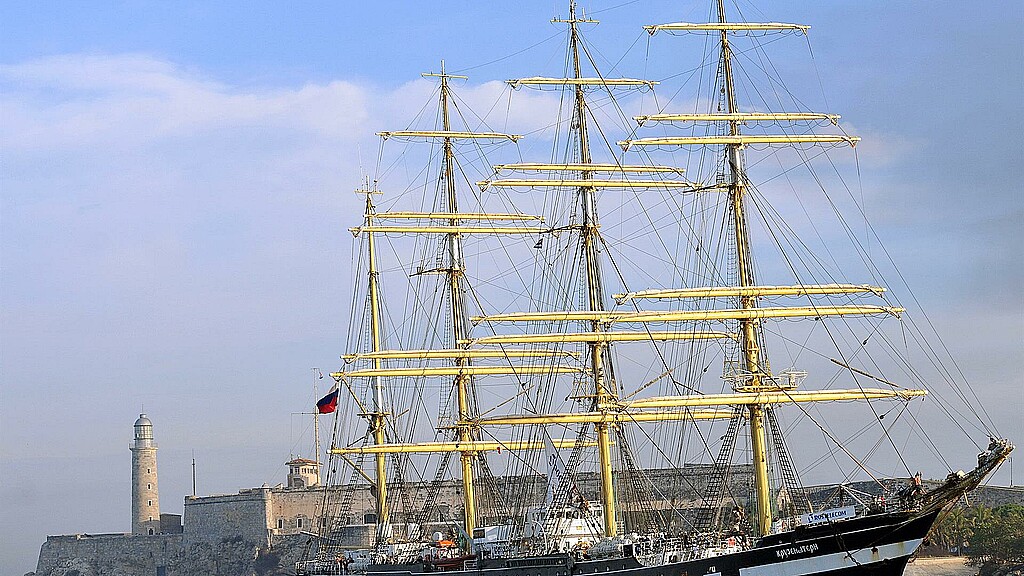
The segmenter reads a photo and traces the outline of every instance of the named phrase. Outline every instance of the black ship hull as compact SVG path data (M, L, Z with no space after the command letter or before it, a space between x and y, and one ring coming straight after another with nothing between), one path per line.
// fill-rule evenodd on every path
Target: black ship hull
M714 557L645 566L632 557L597 560L577 560L565 554L527 558L482 560L475 565L443 573L452 576L571 576L591 574L610 574L628 576L791 576L814 575L847 576L900 576L937 516L938 510L922 514L901 512L874 515L836 523L806 527L762 538L753 549ZM403 576L437 572L439 568L425 564L405 565L371 566L366 573L372 576Z

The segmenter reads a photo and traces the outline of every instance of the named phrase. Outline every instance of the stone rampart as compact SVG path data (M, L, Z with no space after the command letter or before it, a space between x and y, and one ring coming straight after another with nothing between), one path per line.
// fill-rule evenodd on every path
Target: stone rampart
M64 536L49 536L41 548L36 572L37 576L63 576L77 573L81 576L162 576L161 572L166 573L167 566L178 560L182 549L182 536L178 534L168 535L153 535L105 534L99 535L80 534Z
M185 544L204 543L216 544L227 537L238 537L257 546L268 546L270 542L270 512L271 488L256 488L242 491L237 494L185 498L183 535Z
M289 573L303 553L308 536L298 535L274 537L273 547L257 546L238 537L227 537L216 543L202 542L185 545L180 534L147 536L136 536L128 534L50 536L42 547L35 576L269 576L273 574Z

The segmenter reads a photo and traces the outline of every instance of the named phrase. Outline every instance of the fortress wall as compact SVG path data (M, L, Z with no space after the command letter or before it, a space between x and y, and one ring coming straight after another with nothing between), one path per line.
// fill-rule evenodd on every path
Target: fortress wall
M142 535L116 534L92 535L80 534L63 536L49 536L41 548L36 571L36 576L59 576L76 571L82 576L156 576L158 567L165 568L177 560L182 548L182 536L178 534L146 536Z
M242 491L237 494L200 497L189 497L185 498L183 531L185 544L204 543L216 544L228 538L239 538L255 545L264 546L269 545L271 520L270 515L271 490L266 487Z
M350 517L349 524L359 524L363 523L367 514L376 514L376 502L368 485L365 485L357 487L353 490L351 504L346 515ZM351 488L340 487L335 490L348 490Z
M269 489L267 528L275 535L288 535L316 531L317 523L323 514L320 509L323 498L322 488L278 488ZM656 487L655 500L647 505L657 509L676 507L691 508L701 504L701 492L707 488L712 466L688 465L683 471L664 469L645 471L650 483ZM332 512L340 524L364 525L367 515L375 515L377 505L367 484L354 487L334 487L329 499L335 507ZM428 521L440 523L461 521L463 513L461 481L447 479L440 486L434 508L428 516ZM408 515L397 487L392 487L392 520L397 523L408 521L420 513L429 491L429 483L418 483L408 487ZM730 481L730 492L742 502L751 491L749 467L735 466ZM532 502L543 498L547 483L546 476L536 475L516 482L526 484L525 493ZM578 478L580 489L589 499L596 500L600 489L597 475L583 472ZM508 479L497 478L495 489L512 499L523 494L523 488L513 487ZM345 491L351 491L350 503L345 511L340 510L337 503L343 500ZM478 495L482 497L487 493L483 484L478 482ZM302 518L302 528L298 526L298 518ZM484 518L485 522L499 519ZM216 498L237 498L233 496Z
M275 535L297 534L303 532L317 532L322 515L321 506L324 494L322 488L300 489L276 489L272 491L269 503L268 517L270 521L271 532Z
M301 535L276 537L273 548L253 545L239 539L227 538L217 543L200 542L188 545L183 544L181 535L134 536L129 534L50 536L42 547L35 576L237 576L247 574L288 573L304 552L307 536Z
M975 505L979 504L992 508L1009 504L1019 504L1024 503L1024 487L1009 487L985 486L980 489L973 491L969 494L967 499L969 503Z

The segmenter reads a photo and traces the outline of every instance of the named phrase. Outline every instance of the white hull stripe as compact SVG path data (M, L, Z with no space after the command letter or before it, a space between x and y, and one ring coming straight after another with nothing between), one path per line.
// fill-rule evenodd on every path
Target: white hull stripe
M836 553L789 560L771 564L740 569L740 576L787 576L808 575L851 568L861 565L865 565L912 555L921 544L922 539L914 539L879 546L875 549L862 549L848 553Z

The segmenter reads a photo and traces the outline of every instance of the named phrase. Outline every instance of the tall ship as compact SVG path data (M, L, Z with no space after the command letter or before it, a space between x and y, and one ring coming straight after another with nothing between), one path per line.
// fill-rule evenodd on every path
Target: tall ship
M787 86L770 53L785 42L807 36L808 25L745 19L722 0L710 4L705 21L645 25L651 55L672 43L673 59L696 58L662 82L613 74L584 34L598 22L570 1L566 15L552 21L564 29L563 67L552 75L515 78L485 115L473 111L457 92L465 77L441 71L424 74L436 91L410 127L382 131L376 172L359 191L365 210L352 224L355 291L347 351L325 405L335 413L322 515L297 573L311 576L342 573L567 576L581 574L676 576L900 575L939 515L980 483L1007 458L1014 446L999 437L925 321L917 321L886 286L872 257L889 258L866 221L857 188L841 175L858 138L844 131L836 114L810 111ZM939 449L925 426L935 412L976 417L969 429L980 452L965 473L952 464L943 482L923 483L914 460L931 461ZM372 546L356 551L346 542L353 488L368 485L374 501ZM877 490L854 490L852 480L869 480ZM807 476L834 488L811 491Z

